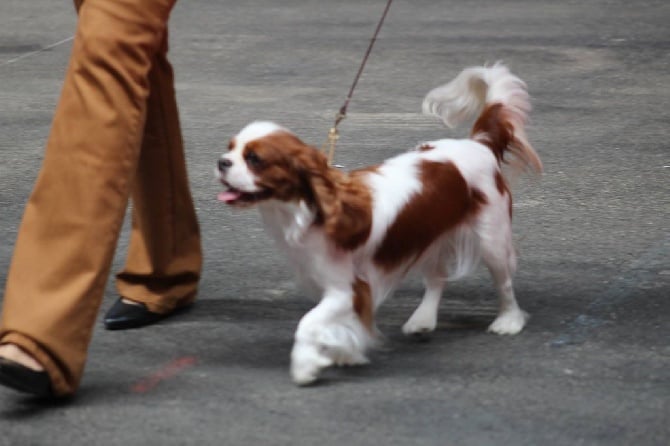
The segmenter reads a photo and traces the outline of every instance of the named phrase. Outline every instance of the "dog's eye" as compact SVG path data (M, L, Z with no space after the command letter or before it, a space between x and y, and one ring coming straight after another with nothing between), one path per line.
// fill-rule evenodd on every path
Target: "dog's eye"
M248 164L253 167L257 167L261 165L262 164L262 160L260 158L256 153L252 151L248 151L244 156L244 158L247 163Z

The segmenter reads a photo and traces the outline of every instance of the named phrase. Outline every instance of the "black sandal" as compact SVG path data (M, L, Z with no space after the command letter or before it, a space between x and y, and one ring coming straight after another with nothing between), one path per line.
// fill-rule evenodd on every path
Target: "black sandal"
M43 398L54 397L49 376L46 371L35 371L14 361L4 358L0 358L0 384L18 391L31 394Z

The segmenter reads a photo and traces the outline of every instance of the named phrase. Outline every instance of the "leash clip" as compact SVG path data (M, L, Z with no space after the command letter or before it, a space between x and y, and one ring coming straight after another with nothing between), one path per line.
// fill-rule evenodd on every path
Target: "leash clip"
M332 164L337 143L340 137L338 129L338 126L341 121L346 118L346 114L341 111L336 114L334 125L329 129L327 140L322 149L327 153L328 166L333 165Z

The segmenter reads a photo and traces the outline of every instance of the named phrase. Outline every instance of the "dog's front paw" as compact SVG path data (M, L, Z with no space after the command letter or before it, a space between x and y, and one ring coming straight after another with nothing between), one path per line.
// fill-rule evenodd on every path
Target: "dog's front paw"
M334 362L330 357L325 354L319 346L309 342L302 341L295 344L291 354L291 377L295 384L302 386L310 385L317 380L320 373L324 368L331 366Z
M494 333L501 335L514 335L519 333L524 327L529 316L525 311L518 309L511 310L501 313L488 328L488 331Z
M402 330L403 333L408 336L415 335L421 335L430 333L435 330L437 323L436 315L429 315L418 313L414 313L412 317L403 325Z

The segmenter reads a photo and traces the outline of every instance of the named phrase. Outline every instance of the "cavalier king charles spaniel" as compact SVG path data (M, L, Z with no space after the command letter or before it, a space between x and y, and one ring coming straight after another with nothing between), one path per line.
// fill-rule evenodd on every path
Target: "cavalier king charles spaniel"
M469 139L444 139L422 143L415 148L378 164L346 173L329 165L323 152L301 141L292 131L270 122L252 122L231 139L228 150L218 161L217 175L225 190L218 195L219 200L235 207L258 206L265 227L294 264L299 277L319 290L320 300L298 323L291 355L291 377L300 386L314 382L324 368L334 365L353 365L367 362L366 353L378 338L374 320L376 311L410 271L420 272L426 286L422 301L401 329L407 335L431 332L436 328L438 309L445 282L467 275L482 261L491 273L499 298L499 313L487 330L502 335L518 334L529 316L517 305L512 283L516 260L511 231L512 199L509 186L500 164L510 162L520 168L542 172L542 162L527 140L524 129L530 105L525 83L500 63L490 67L465 68L453 81L429 92L423 103L423 113L441 118L450 127L469 119L475 120Z

